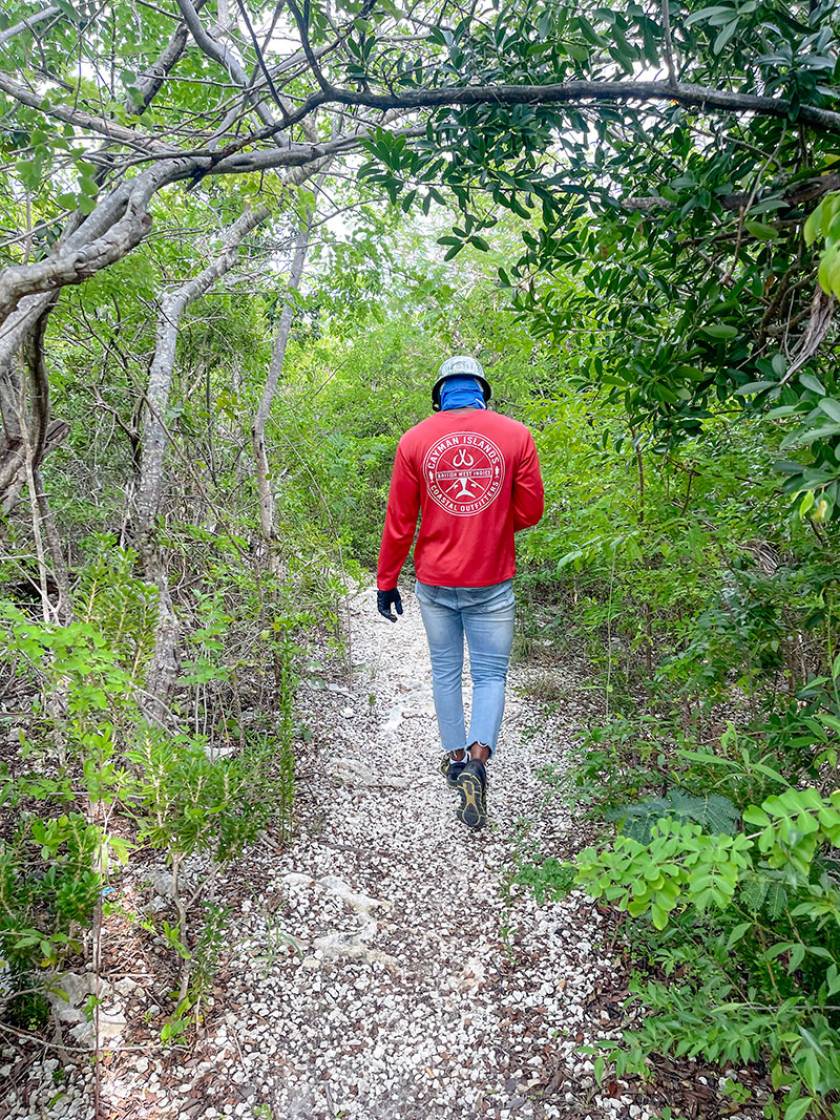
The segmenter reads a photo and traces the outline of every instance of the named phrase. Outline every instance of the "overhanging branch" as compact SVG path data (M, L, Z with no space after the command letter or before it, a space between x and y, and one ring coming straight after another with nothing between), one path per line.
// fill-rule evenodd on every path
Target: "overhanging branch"
M778 197L790 208L811 204L827 193L840 190L840 173L833 172L808 179L799 181L785 189ZM648 213L658 210L671 210L677 207L676 203L660 195L622 199L613 199L611 203L620 209ZM748 204L752 192L744 191L724 194L716 197L719 204L726 210L737 212ZM771 190L756 195L757 200L773 196L775 192Z
M790 119L794 109L787 99L740 93L687 84L671 85L667 82L603 81L576 80L557 84L444 87L436 89L407 90L397 94L381 94L330 87L311 94L282 127L295 123L322 105L336 104L385 110L460 107L480 105L555 105L585 103L670 102L703 110L715 110L727 113L744 113ZM810 105L800 105L794 115L818 131L840 133L840 113ZM271 135L272 130L265 130L248 138L249 143Z

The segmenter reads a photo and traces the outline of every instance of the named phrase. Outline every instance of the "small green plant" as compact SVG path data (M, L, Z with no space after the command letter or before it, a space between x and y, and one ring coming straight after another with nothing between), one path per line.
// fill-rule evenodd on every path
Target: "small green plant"
M172 993L177 1002L174 1011L166 1019L160 1030L161 1041L166 1044L175 1043L185 1035L191 1027L201 1021L205 1002L212 991L213 982L225 944L225 939L230 913L228 909L208 902L204 907L204 915L194 946L191 950L181 940L176 929L164 922L164 936L185 963L180 992Z
M303 949L297 938L286 930L277 916L266 911L264 917L266 931L264 945L257 958L262 968L263 980L268 977L281 955L291 950L301 959L303 955Z
M524 885L532 890L537 900L541 905L546 899L558 900L566 896L575 887L576 869L573 863L557 860L553 856L542 861L523 864L516 874L516 882Z
M751 1100L753 1095L750 1088L733 1078L728 1076L719 1089L721 1095L737 1104L741 1105L745 1104Z
M147 724L139 731L137 743L125 756L135 767L134 775L126 779L123 801L138 824L138 840L167 852L170 858L180 861L196 852L208 852L218 861L227 861L240 853L245 845L252 843L272 819L278 819L284 828L288 823L293 793L293 761L288 741L276 743L267 737L259 737L235 756L212 760L208 755L206 741L199 737L169 734Z
M29 1030L43 1026L49 1006L42 992L65 961L80 952L82 931L89 927L104 881L101 858L108 841L101 829L76 812L53 817L41 817L27 812L19 824L11 841L0 846L0 957L8 969L13 995L9 1005L12 1022Z
M239 747L231 757L217 758L210 736L145 723L137 706L153 641L155 591L131 574L137 557L101 543L103 549L80 573L75 619L66 625L37 621L9 603L0 607L0 637L10 654L12 668L32 696L32 717L22 738L21 760L37 760L36 773L0 773L0 804L16 808L21 820L11 838L0 843L0 954L14 992L8 1007L17 1026L40 1029L49 1013L46 993L55 975L81 954L97 915L113 913L106 900L112 863L125 863L136 846L162 851L172 868L172 913L166 915L159 930L140 920L137 928L159 933L180 963L180 986L173 996L175 1008L161 1031L165 1041L176 1041L200 1016L224 945L225 911L207 902L197 923L194 914L219 868L233 859L273 823L283 838L291 829L294 794L293 718L294 650L285 618L277 617L272 653L277 684L275 732L240 732ZM202 623L190 643L196 654L181 683L206 697L209 685L229 686L223 637L230 620L217 596L207 595L198 603ZM183 862L199 852L211 856L210 870L204 880L184 891ZM135 827L131 840L124 837L126 823Z

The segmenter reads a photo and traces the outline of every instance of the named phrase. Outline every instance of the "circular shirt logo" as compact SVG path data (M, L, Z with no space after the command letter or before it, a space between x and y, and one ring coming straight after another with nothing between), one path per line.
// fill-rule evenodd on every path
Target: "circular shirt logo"
M471 516L485 510L500 494L505 474L505 462L500 450L492 440L475 432L455 432L442 437L429 448L423 463L423 471L429 497L445 511L456 516Z

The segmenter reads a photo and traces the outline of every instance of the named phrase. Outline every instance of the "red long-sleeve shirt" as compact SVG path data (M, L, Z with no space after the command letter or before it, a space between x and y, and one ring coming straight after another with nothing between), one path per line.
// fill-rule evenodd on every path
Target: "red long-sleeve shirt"
M537 523L544 510L543 487L534 440L525 425L491 411L473 409L444 411L434 414L404 434L397 448L379 557L377 583L380 590L394 589L414 538L418 515L422 519L414 553L415 569L420 582L449 587L484 587L507 580L515 574L514 533Z

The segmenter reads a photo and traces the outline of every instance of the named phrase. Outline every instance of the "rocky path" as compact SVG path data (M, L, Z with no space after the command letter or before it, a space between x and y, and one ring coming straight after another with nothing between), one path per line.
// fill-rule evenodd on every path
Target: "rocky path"
M523 888L509 885L523 846L536 842L561 853L576 829L561 798L550 796L537 771L548 762L559 766L587 718L586 693L573 676L553 681L559 713L549 720L536 714L525 669L514 669L502 742L491 772L489 829L469 835L454 817L455 800L436 768L439 759L424 635L415 599L407 594L405 614L396 626L375 617L369 593L351 602L353 677L349 686L314 675L301 692L301 717L312 727L321 746L304 760L299 781L299 827L292 845L279 852L263 845L239 865L229 888L235 901L229 957L202 1040L189 1058L120 1052L102 1073L102 1116L151 1118L237 1116L283 1120L459 1120L463 1118L646 1117L649 1111L620 1082L597 1088L583 1047L615 1027L619 1001L605 1002L599 993L619 990L596 907L579 895L539 907Z
M536 773L542 763L560 763L586 712L571 680L563 716L542 727L523 693L523 674L514 674L504 735L491 775L491 826L485 834L468 834L454 817L455 798L437 772L438 751L424 633L413 595L399 624L391 625L372 614L370 594L351 603L354 675L350 696L324 689L309 698L310 720L332 702L338 709L335 749L304 780L306 829L271 868L271 905L263 908L258 890L247 912L252 936L237 948L235 967L243 1012L230 1015L216 1037L219 1049L234 1042L242 1085L271 1103L276 1118L334 1117L454 1120L461 1117L547 1117L621 1114L616 1098L598 1100L578 1048L598 1031L584 1009L611 966L599 949L601 916L580 896L540 908L508 883L523 839L560 838L572 827L557 797L546 803L546 787ZM273 921L276 935L291 935L300 951L258 964Z

